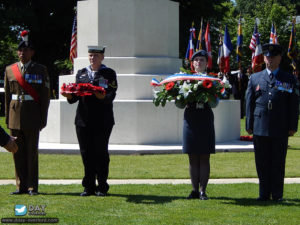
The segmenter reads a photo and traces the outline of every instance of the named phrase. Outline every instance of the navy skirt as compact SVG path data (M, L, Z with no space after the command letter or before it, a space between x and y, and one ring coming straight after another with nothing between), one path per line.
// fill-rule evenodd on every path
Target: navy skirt
M208 105L203 108L198 108L189 106L191 107L186 107L184 114L183 133L183 153L192 154L208 154L215 153L215 140L214 119L214 115L212 110Z

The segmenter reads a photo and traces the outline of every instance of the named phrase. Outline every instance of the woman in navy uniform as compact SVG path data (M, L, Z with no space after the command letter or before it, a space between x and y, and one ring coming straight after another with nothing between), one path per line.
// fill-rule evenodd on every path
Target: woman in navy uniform
M82 183L84 190L80 195L83 196L87 196L96 194L98 196L106 196L109 189L107 181L109 170L109 161L110 161L108 149L109 138L114 124L113 105L113 101L116 95L117 85L116 72L102 64L105 48L90 46L88 50L90 65L78 71L76 77L76 83L90 83L96 86L101 86L105 88L107 94L103 94L96 92L90 96L82 96L80 97L73 94L63 94L71 104L79 101L76 113L75 123L77 136L84 167L84 177ZM96 186L96 178L98 182L98 186Z
M271 199L275 201L282 201L283 193L285 169L285 163L288 141L288 136L293 136L297 130L299 110L298 107L299 103L298 99L299 91L294 76L281 70L279 66L281 59L282 50L280 45L274 44L265 44L263 47L264 61L266 65L266 69L260 72L251 75L246 94L246 129L249 134L253 134L256 168L259 180L259 196L257 200L264 201Z
M193 190L187 198L190 199L200 198L202 200L207 200L206 189L208 183L210 171L210 154L215 153L215 141L214 118L213 112L211 108L208 104L200 105L196 103L188 104L186 108L184 113L183 134L183 153L188 154L189 158L189 166L192 186ZM208 56L206 51L200 50L192 55L192 64L194 68L197 73L206 73L207 62Z

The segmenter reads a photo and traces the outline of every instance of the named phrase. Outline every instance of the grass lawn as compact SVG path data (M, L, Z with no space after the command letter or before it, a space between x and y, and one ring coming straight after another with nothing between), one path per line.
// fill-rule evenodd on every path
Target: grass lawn
M291 184L285 185L285 197L286 201L281 203L269 202L262 203L255 200L258 188L256 184L228 184L224 185L208 185L208 194L211 199L207 201L193 200L185 200L191 189L190 185L112 185L110 191L110 195L104 198L92 196L88 197L81 197L77 195L82 191L81 185L40 185L40 189L41 195L32 197L27 195L17 196L12 196L7 194L15 187L12 185L1 186L0 199L0 214L1 218L14 217L14 204L34 205L46 205L46 217L55 217L59 219L59 224L90 224L173 224L231 224L289 224L287 225L299 224L300 218L300 184ZM26 215L21 218L35 217Z
M15 218L14 209L15 204L34 205L46 205L46 217L55 217L59 219L59 224L148 224L244 224L299 224L300 218L300 184L286 184L284 192L285 202L280 203L268 202L262 203L255 200L258 196L258 184L208 184L208 194L211 199L207 201L193 200L186 200L185 198L191 190L191 185L111 185L110 196L104 198L92 196L88 197L80 197L79 193L83 190L81 185L39 185L40 195L31 197L27 195L13 196L7 194L15 189L14 185L0 185L0 218ZM109 178L115 179L185 178L189 178L188 169L188 159L186 155L178 154L170 154L166 155L149 155L111 156L110 173ZM257 177L255 168L253 151L243 153L218 153L211 156L211 178L228 178ZM80 155L57 155L39 154L40 179L81 179L83 175L83 168ZM286 177L300 177L300 137L298 133L295 137L290 138L286 166ZM13 162L11 153L0 153L0 179L14 179L14 174ZM25 215L21 218L33 218L38 217ZM243 130L244 121L242 119L241 124Z
M125 179L178 178L189 178L188 167L188 159L186 155L182 154L167 154L163 155L129 155L124 156L112 155L111 157L109 178L118 179ZM257 177L254 160L254 153L250 152L243 153L219 153L211 155L211 178L232 178L253 177ZM81 179L83 175L83 167L80 155L71 155L39 154L39 177L42 179ZM299 161L300 157L300 150L289 150L287 155L286 164L286 177L300 177L300 165ZM0 153L0 179L14 179L14 167L11 153Z

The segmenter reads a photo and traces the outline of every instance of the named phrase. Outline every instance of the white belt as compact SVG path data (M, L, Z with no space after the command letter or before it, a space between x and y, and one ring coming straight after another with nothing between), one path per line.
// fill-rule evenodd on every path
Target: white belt
M32 97L33 96L27 95L22 95L12 94L12 100L17 100L21 101L34 100Z

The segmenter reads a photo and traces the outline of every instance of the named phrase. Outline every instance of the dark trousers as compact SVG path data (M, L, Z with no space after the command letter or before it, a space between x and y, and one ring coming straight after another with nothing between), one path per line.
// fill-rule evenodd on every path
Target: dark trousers
M19 150L13 155L15 167L15 171L16 181L17 190L24 192L31 190L38 191L38 152L39 130L17 130L11 129L11 135L17 137L16 142L18 146Z
M257 172L259 180L259 193L260 197L269 199L272 196L273 199L283 198L284 179L285 173L285 163L286 155L287 151L288 137L280 138L275 138L259 136L254 135L253 142L254 140L255 159Z
M82 184L86 191L90 192L99 191L103 193L107 193L109 186L107 182L109 170L109 164L110 160L108 150L108 145L109 139L113 126L100 127L96 128L92 127L84 127L76 126L76 131L83 163L84 167L84 177L82 181ZM96 189L96 185L95 180L97 179L98 183L98 187Z

